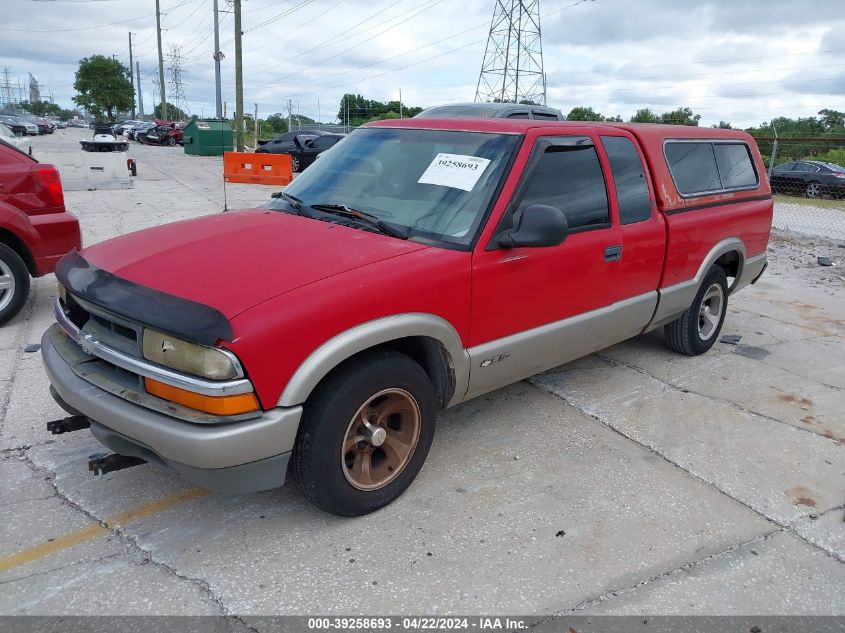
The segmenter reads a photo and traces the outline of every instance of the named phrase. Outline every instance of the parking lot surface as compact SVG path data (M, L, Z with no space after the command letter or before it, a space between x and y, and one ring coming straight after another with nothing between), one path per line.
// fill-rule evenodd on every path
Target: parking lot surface
M25 351L52 322L53 276L38 280L24 312L0 331L0 469L5 484L0 491L0 614L430 614L494 612L498 614L845 614L845 280L841 267L819 268L816 255L829 255L841 264L845 251L827 240L776 234L770 244L769 269L759 283L732 297L722 335L741 335L738 345L719 343L706 355L690 359L668 351L657 331L467 403L442 413L429 459L409 492L387 508L360 519L339 519L308 505L292 487L238 498L208 494L149 464L94 479L87 470L87 456L103 449L86 431L55 437L46 434L45 423L64 415L50 397L39 353ZM185 156L180 148L141 147L133 143L129 154L139 162L135 187L131 190L66 192L67 207L81 218L85 245L148 226L223 211L222 159ZM49 150L73 148L89 131L66 130L33 140L36 155L49 161ZM229 209L262 203L275 188L238 185L227 187Z

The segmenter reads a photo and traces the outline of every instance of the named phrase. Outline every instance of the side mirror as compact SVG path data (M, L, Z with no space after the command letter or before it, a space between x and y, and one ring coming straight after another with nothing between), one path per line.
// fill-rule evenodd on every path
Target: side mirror
M305 141L305 147L313 147L314 143L314 141L313 139L309 139Z
M534 204L524 207L517 226L499 235L496 242L501 248L526 247L542 247L557 246L565 240L568 234L568 223L565 215L560 209L547 205Z

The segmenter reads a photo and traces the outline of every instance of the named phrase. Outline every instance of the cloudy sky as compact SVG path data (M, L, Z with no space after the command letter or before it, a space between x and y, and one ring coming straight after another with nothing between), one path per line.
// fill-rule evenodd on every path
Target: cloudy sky
M686 105L702 115L703 125L725 120L745 128L776 116L811 116L824 107L845 111L845 9L840 2L802 0L540 0L548 104L567 112L576 105L591 106L603 114L630 117L637 108L648 107L660 112ZM289 98L295 112L327 121L334 119L343 92L354 92L380 100L398 99L401 90L404 103L422 106L473 99L495 0L243 0L245 111L252 111L257 102L260 116L286 111ZM71 106L73 75L79 59L94 54L115 55L128 65L128 31L133 31L135 59L140 60L144 105L149 113L156 96L155 0L3 0L3 17L0 21L0 82L6 66L11 80L26 83L31 72L59 105ZM190 113L214 115L212 0L161 0L164 51L179 46L183 60L183 78ZM224 98L231 114L234 97L233 17L227 0L220 0Z

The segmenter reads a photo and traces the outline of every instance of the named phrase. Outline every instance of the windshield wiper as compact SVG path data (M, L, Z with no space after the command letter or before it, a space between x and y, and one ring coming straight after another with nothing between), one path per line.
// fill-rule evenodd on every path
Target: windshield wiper
M382 233L397 238L407 240L410 232L407 228L382 220L376 216L366 212L351 208L343 204L325 204L320 203L308 205L311 207L320 211L355 219L374 227Z
M290 205L298 215L313 218L313 215L307 211L303 201L297 197L284 191L278 191L271 194L271 198L277 199L280 198L284 198Z

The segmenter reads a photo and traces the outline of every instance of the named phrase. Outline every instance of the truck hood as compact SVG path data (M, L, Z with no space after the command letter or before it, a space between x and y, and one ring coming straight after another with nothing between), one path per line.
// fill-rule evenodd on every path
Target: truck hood
M401 256L427 247L387 236L275 211L260 209L251 209L198 218L135 232L84 249L81 254L93 265L136 284L212 307L230 319L256 305L300 287L383 260Z

